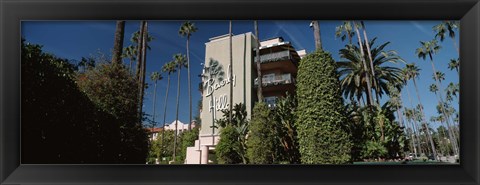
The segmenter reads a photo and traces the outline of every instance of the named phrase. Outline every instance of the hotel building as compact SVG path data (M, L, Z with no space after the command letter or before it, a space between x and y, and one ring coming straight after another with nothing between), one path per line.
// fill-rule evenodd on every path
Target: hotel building
M200 114L202 122L201 128L199 134L199 139L195 141L195 146L187 148L187 156L185 160L185 164L209 164L209 155L214 154L216 146L220 138L219 135L221 128L217 128L214 121L223 117L222 110L229 109L230 95L230 84L233 83L233 105L240 103L245 105L249 120L250 119L254 103L258 101L257 96L257 90L258 84L256 64L256 40L255 36L251 32L232 36L232 51L233 65L230 66L229 35L224 35L212 38L205 44L206 50L204 68L202 75L202 84L200 84L203 105ZM304 50L297 52L290 42L284 41L282 37L268 39L260 42L260 55L262 79L262 88L264 100L270 108L274 108L278 97L285 96L286 92L293 94L295 90L295 81L297 74L297 69L300 59L306 54ZM229 67L233 67L232 68L233 73L229 74Z

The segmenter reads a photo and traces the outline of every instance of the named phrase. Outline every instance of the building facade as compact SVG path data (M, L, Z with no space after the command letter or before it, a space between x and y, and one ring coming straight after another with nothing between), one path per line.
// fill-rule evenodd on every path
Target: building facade
M195 146L187 148L186 164L209 164L209 155L214 153L215 147L219 140L220 128L215 125L215 120L223 117L222 110L229 109L229 103L231 97L234 105L240 103L245 105L247 113L247 119L250 119L252 108L257 100L257 94L258 82L256 64L256 38L251 32L232 36L232 54L233 62L230 66L230 55L229 48L230 40L228 34L212 38L205 45L206 49L205 58L204 69L202 73L202 82L200 86L202 98L202 107L200 114L202 122L201 128L199 134L199 139L195 141ZM276 100L287 93L293 94L295 90L295 80L297 73L298 64L301 58L298 53L305 55L305 50L297 52L293 47L290 42L286 42L280 37L268 39L260 43L260 55L262 78L262 88L264 100L271 108L274 108ZM233 84L233 96L230 97L230 84ZM228 70L232 67L232 75Z

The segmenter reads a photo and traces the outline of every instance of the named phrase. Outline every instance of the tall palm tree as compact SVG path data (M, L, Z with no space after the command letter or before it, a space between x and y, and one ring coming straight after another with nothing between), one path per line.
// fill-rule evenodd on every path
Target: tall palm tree
M407 85L409 80L412 80L414 83L414 87L416 91L418 100L420 99L418 92L418 88L416 82L416 78L418 78L420 73L420 71L421 69L416 66L415 63L410 63L412 64L407 64L405 68L402 69L403 79L406 85ZM410 102L410 106L412 107L414 106L411 97L410 93L407 87L407 94ZM413 117L419 117L417 113L414 111L411 112ZM414 122L416 126L414 126L418 129L419 127L417 121L417 119L413 119ZM422 103L419 101L420 108L421 107L423 107ZM423 113L421 109L421 113L423 116ZM421 138L419 137L421 136L417 135L418 138ZM417 133L419 133L418 130L417 131Z
M258 102L263 102L263 98L262 83L263 85L262 78L261 68L260 49L260 41L259 37L258 24L257 20L254 21L254 25L256 40L256 66L258 83L257 92Z
M153 103L153 116L152 120L153 124L152 123L152 128L154 128L156 124L155 122L156 112L156 98L157 82L158 80L162 80L163 78L159 72L153 72L150 76L151 80L154 81L154 91L153 96L154 94Z
M141 123L143 118L143 110L142 112L145 86L145 82L146 62L146 34L148 29L146 21L141 21L140 32L138 39L140 41L138 45L138 50L137 48L138 53L137 57L138 63L137 61L136 77L138 81L139 96L137 97L139 98L138 103L138 115L139 123Z
M453 96L452 95L458 98L459 88L459 84L455 84L452 82L451 81L447 87L446 91L447 93L447 97L451 96L449 97ZM454 99L452 97L452 99L450 101Z
M448 63L448 67L450 70L454 70L455 69L459 75L460 60L458 59L450 59L450 62Z
M366 50L367 52L370 65L371 73L373 79L375 79L376 78L375 71L373 63L372 55L370 47L369 40L367 36L366 29L365 25L363 21L360 21L361 25L362 30L363 28L363 33L365 41ZM376 92L376 101L379 106L380 102L379 93L378 91L379 91L377 84L376 85L376 80L373 80L373 86Z
M438 81L441 83L444 79L445 81L445 74L442 72L438 71L433 75L432 76L433 80L435 80L435 75L436 77L437 79L438 77Z
M177 78L177 90L176 107L175 132L174 146L173 155L173 162L177 161L176 160L176 150L177 146L178 128L178 120L179 106L180 86L180 79L182 66L183 67L189 68L188 67L185 55L179 54L175 54L174 56L174 60L176 65L176 69L178 69Z
M123 46L124 36L125 25L125 21L117 21L116 23L116 27L113 52L112 61L113 64L119 64L121 63Z
M351 21L343 21L342 25L336 27L335 31L335 35L338 39L339 36L343 42L346 38L348 38L349 42L349 44L352 44L352 37L353 37L355 33L352 26Z
M442 89L435 67L433 60L433 55L437 53L441 48L442 47L438 45L436 40L431 40L433 41L425 41L427 42L420 41L421 45L419 49L418 47L416 50L416 55L424 60L425 60L427 56L429 57L432 67L434 73L434 77L437 84L436 85L441 89ZM440 99L440 103L443 104L443 99L441 94L439 95ZM444 112L445 117L447 117L447 123L448 125L449 123L448 118Z
M358 42L360 49L360 55L363 66L365 72L364 76L366 81L367 87L366 92L367 90L367 97L368 99L367 104L371 105L373 104L372 89L369 71L366 63L364 50L363 47L363 42L360 36L359 27L361 26L355 22L353 22L354 26L357 36Z
M162 151L165 151L164 146L164 136L167 111L167 102L169 93L170 81L170 77L175 71L176 73L175 61L170 61L172 62L168 62L162 66L162 72L166 73L167 75L167 84L166 93L164 101L164 110L162 128L162 136L161 134L162 140L162 145L161 147Z
M396 88L399 89L401 85L402 77L401 70L398 68L385 65L388 63L396 64L397 62L403 60L393 51L382 51L389 44L388 42L373 48L372 51L373 64L375 70L378 75L373 78L370 74L368 69L365 69L364 62L367 58L362 53L359 48L353 45L345 45L346 48L339 50L340 57L349 60L347 61L338 62L338 70L341 80L342 92L345 98L351 98L355 97L359 102L364 93L368 94L368 80L373 80L377 86L378 91L376 91L380 97L385 93L389 95L388 83L395 84ZM374 38L370 43L370 45L374 46L376 38ZM367 80L367 76L372 78ZM362 47L362 49L366 49Z
M455 37L456 33L454 31L459 29L459 21L443 21L443 22L433 27L434 32L436 33L435 38L439 38L443 43L448 31L448 36L452 39L454 46L459 54L459 49L456 42Z
M405 106L404 110L404 114L407 120L411 125L412 129L412 141L413 143L415 156L417 156L417 151L421 153L422 151L421 147L420 142L418 131L418 127L416 123L416 119L414 119L415 115L414 111L411 109L407 109ZM419 147L418 148L418 151L417 149L415 146ZM414 141L416 140L417 142Z
M321 37L320 32L320 25L318 21L317 20L313 20L311 23L311 27L313 27L314 36L315 46L316 50L321 49L319 50L323 50L322 45Z
M435 84L431 84L429 87L429 90L434 93L437 94L438 88Z
M124 47L123 56L124 58L128 58L129 60L129 71L131 74L132 70L132 65L133 61L135 61L136 60L137 50L133 45L131 45L129 46L125 48Z
M192 34L198 30L195 26L194 23L189 22L191 21L185 21L181 26L179 30L179 34L183 37L187 37L186 45L187 51L187 66L190 66L189 47L189 41ZM188 78L188 83L189 103L189 124L188 128L189 130L191 129L192 117L192 104L191 85L191 81L190 68L187 68Z

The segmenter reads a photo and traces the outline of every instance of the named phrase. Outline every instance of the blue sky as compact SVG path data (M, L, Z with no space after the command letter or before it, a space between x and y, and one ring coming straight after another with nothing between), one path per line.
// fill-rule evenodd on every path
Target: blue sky
M23 21L22 26L22 36L30 43L43 45L43 50L62 58L79 60L83 57L87 57L101 53L110 58L114 40L115 21ZM434 38L432 27L441 21L365 21L369 39L377 37L377 45L386 42L392 42L384 49L395 50L408 63L416 62L421 70L420 77L417 81L421 98L424 105L427 119L437 114L435 107L437 103L436 96L429 91L429 85L434 83L430 61L419 59L415 54L416 48L420 47L419 41L428 41ZM172 56L177 53L186 53L186 39L178 36L178 29L183 21L149 21L149 32L155 38L150 44L151 50L147 52L147 74L150 75L154 71L160 71L163 64L172 60ZM193 21L198 29L192 36L190 42L190 57L192 78L193 116L197 114L197 103L201 98L197 87L201 81L199 77L204 60L205 52L205 44L209 38L228 33L228 21ZM290 41L297 50L306 49L308 53L314 50L313 32L309 26L310 21L259 21L260 39L264 39L281 36L287 41ZM458 83L459 79L457 73L448 69L448 62L454 58L458 58L458 54L453 46L453 42L449 37L440 43L443 48L434 57L437 70L444 72L447 79L441 84L444 89L451 82ZM339 49L343 48L348 41L343 42L334 36L336 26L340 25L342 21L320 21L321 35L324 49L332 53L335 60L339 61ZM188 123L188 92L186 70L183 70L181 79L180 108L179 118L181 122ZM169 123L175 120L175 109L177 78L176 74L171 76L171 83L169 95L166 122ZM164 80L158 81L156 121L163 120L163 111L165 91L167 84L166 76L164 75ZM239 34L253 31L253 21L233 21L233 34ZM130 38L132 33L139 29L139 21L126 21L124 46L130 45ZM144 109L147 114L153 114L153 85L146 91ZM408 87L414 104L418 103L413 85ZM402 92L404 105L410 107L405 88ZM458 111L458 103L455 98L454 106ZM403 68L405 64L399 63L398 67ZM459 43L459 32L455 40ZM152 84L148 77L147 83Z

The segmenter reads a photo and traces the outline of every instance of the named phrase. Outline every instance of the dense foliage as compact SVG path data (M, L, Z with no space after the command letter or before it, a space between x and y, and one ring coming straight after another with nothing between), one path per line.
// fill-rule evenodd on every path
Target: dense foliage
M351 150L352 144L350 134L347 130L347 121L341 93L340 85L336 71L336 65L330 54L322 50L318 50L309 54L301 60L298 72L297 81L297 87L298 107L296 113L298 119L295 124L298 130L299 145L302 163L307 164L343 164L351 162Z
M22 155L22 162L27 163L144 163L145 159L147 142L145 131L140 127L126 127L127 124L117 109L109 109L104 105L104 101L95 101L90 97L114 97L115 89L98 89L104 90L102 94L87 94L78 87L76 67L68 61L43 52L41 46L22 42ZM120 70L119 75L115 75L108 83L116 81L125 82ZM91 83L86 78L84 83ZM95 80L105 80L104 77ZM122 147L131 147L132 150Z
M249 120L247 120L247 115L246 108L244 104L240 103L233 106L232 123L229 118L231 112L227 109L222 111L223 113L223 118L216 120L216 125L219 125L222 129L220 132L220 138L219 142L216 147L217 157L218 162L222 164L235 164L240 163L247 164L247 154L246 156L247 148L247 134L249 131Z
M276 123L272 119L272 114L266 103L262 102L255 103L252 113L252 118L250 123L247 146L247 154L250 164L272 164L278 162L279 156L278 150L280 146L279 140L279 136L277 132Z

